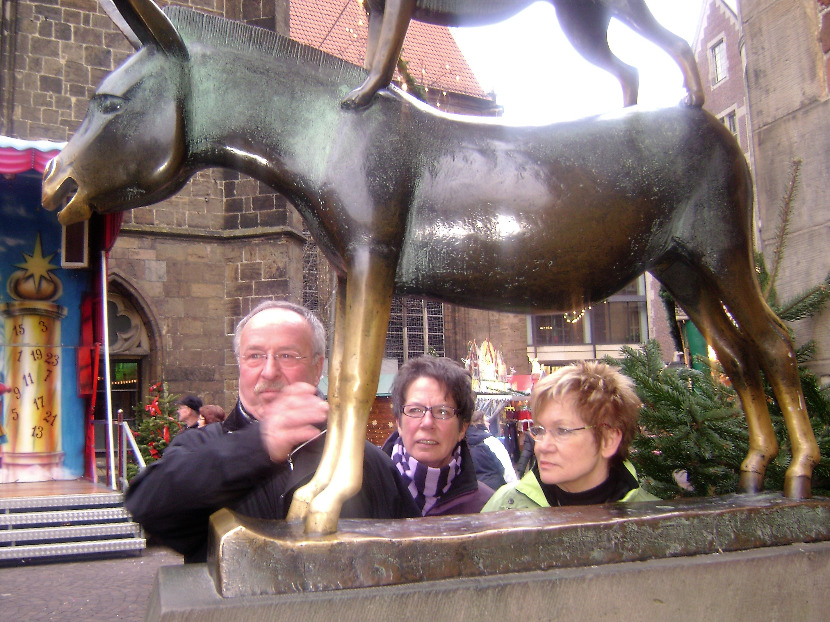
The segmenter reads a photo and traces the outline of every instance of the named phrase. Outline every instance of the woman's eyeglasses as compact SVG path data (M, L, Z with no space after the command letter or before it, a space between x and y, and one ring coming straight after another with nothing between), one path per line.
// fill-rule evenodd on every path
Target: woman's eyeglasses
M558 426L548 429L540 425L534 425L529 428L529 432L534 441L539 441L545 438L551 438L556 441L564 441L573 437L576 432L583 430L594 428L596 426L586 426L570 428Z
M409 417L421 419L426 416L426 412L431 412L433 419L446 420L455 416L458 409L447 406L438 406L428 407L417 404L408 404L403 406L403 414Z

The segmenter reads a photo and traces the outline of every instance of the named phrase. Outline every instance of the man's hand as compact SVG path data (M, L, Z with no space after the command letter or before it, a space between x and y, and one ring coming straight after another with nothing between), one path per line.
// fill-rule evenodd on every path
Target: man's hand
M329 408L328 403L317 396L315 387L306 383L298 382L286 386L274 400L268 403L260 417L261 437L273 462L284 462L294 448L318 435L321 431L316 426L326 422Z

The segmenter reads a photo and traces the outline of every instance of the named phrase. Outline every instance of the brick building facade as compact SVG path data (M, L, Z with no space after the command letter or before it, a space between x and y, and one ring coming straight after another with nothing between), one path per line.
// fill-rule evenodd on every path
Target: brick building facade
M731 130L749 158L749 124L743 66L741 28L737 14L729 4L723 0L710 0L704 4L698 27L694 48L696 58L706 94L706 101L704 108L716 116Z

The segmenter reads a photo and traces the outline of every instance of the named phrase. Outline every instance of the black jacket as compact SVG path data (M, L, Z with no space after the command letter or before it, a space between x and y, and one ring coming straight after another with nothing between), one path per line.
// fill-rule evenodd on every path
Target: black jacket
M485 440L492 435L486 430L470 425L466 433L466 439L475 468L477 479L486 484L494 491L507 483L504 476L505 472L505 467L493 451L486 445Z
M310 480L319 464L324 444L324 435L303 447L292 456L293 470L285 463L273 464L260 438L258 422L249 422L236 405L224 422L211 424L199 430L176 436L166 449L162 459L150 465L132 481L125 498L125 505L135 519L151 534L185 556L185 562L205 561L210 514L224 507L254 518L285 519L295 490ZM365 445L363 486L358 493L344 503L341 513L342 518L403 518L421 516L390 459L378 448L367 441Z

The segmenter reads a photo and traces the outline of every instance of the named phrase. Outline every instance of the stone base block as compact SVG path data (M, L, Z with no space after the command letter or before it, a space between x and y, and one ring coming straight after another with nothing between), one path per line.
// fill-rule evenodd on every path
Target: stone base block
M830 607L830 541L755 549L746 551L511 574L400 585L308 593L223 598L217 593L206 564L164 567L159 571L146 618L147 622L284 622L382 622L399 619L447 620L453 622L583 620L617 622L621 620L665 620L673 622L728 621L733 622L784 621L815 622L827 620Z

